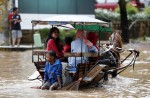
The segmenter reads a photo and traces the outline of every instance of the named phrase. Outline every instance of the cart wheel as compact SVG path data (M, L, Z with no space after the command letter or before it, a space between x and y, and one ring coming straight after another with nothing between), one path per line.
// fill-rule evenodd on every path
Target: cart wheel
M117 76L117 71L115 71L111 73L113 79L114 78Z

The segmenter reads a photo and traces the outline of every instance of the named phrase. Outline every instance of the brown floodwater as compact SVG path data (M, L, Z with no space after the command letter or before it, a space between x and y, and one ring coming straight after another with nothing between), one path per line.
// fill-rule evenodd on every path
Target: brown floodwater
M41 84L41 82L37 80L35 81L29 81L28 78L32 73L36 70L34 65L31 60L31 51L19 52L4 51L0 51L0 98L52 98L98 98L102 97L103 98L107 97L112 98L112 97L117 98L146 98L150 98L150 44L141 43L143 44L135 43L137 44L133 44L125 45L125 47L135 48L139 50L141 54L140 53L140 57L137 60L134 70L131 67L126 70L115 78L111 79L111 77L108 82L101 87L92 88L84 89L77 91L51 91L36 89L30 87L42 85ZM124 57L127 53L123 53L120 57Z

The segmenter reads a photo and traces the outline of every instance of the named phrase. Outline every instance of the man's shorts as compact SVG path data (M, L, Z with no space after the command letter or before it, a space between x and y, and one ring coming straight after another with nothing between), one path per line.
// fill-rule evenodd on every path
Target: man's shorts
M12 30L12 38L21 38L22 37L22 33L21 30Z

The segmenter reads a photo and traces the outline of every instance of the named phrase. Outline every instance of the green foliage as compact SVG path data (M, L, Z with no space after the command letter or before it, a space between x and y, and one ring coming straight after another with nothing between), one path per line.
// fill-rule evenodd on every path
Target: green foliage
M114 12L119 13L120 15L120 10L119 6L116 8L115 8Z
M97 9L95 10L95 14L96 18L101 20L109 22L112 21L120 21L120 13L117 12L121 11L119 9L119 7L115 9L115 12L107 11L109 10ZM132 21L137 20L141 20L139 19L145 20L146 19L150 19L150 7L147 8L146 9L145 7L144 12L137 13L136 11L136 14L132 14L135 13L131 11L129 16L129 13L127 17L128 17L128 20ZM129 4L128 8L130 6ZM131 7L130 9L132 9Z
M145 8L144 9L144 13L148 15L150 15L150 6L149 6Z
M40 33L43 44L44 43L47 37L47 35L49 31L49 29L47 28L43 28L45 29L41 29L37 31Z
M96 8L95 13L96 18L101 20L109 22L112 21L120 20L120 15L118 13L114 13L114 12L102 9L97 9Z
M148 19L147 15L141 12L142 13L138 13L129 17L129 20L138 20L143 19L141 20Z
M63 44L64 42L65 37L72 37L74 39L75 38L76 30L60 30L60 39Z
M126 7L127 13L129 16L136 15L134 14L138 13L138 9L130 4L131 3L127 3ZM116 13L120 13L120 10L119 5L115 10Z
M129 2L126 6L127 12L128 15L131 16L136 14L137 12L138 14L138 9L130 4Z

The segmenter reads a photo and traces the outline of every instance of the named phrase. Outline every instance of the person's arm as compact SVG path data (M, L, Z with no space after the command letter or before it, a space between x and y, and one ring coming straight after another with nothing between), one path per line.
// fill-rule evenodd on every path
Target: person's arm
M60 89L62 86L61 82L62 72L62 65L60 61L60 65L59 63L58 68L56 72L58 81L59 87Z
M22 22L20 14L19 16L18 14L19 18L17 21L18 23L21 22Z
M92 46L89 48L89 52L98 52L98 49L94 46Z
M58 57L62 57L63 55L63 53L59 52L55 43L53 39L50 39L48 42L47 46L47 50L50 51L50 50L54 50L58 56Z
M62 88L61 82L61 78L59 77L57 77L58 81L59 87L58 89Z
M9 14L8 19L8 20L11 24L12 17L12 14Z
M10 23L15 21L15 19L13 19L13 15L11 15L13 14L9 15L9 21Z
M66 45L63 47L63 51L62 52L64 53L69 51L67 50L69 50L67 46Z
M48 75L47 71L48 67L48 63L46 61L44 72L44 81L45 83L48 79Z

